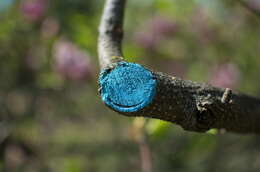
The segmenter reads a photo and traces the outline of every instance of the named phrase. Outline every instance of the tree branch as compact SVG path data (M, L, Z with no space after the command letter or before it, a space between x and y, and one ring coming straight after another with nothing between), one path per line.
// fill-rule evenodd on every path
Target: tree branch
M178 124L186 130L202 132L212 128L224 129L228 131L242 133L260 133L260 100L256 98L234 92L227 88L226 89L213 87L207 84L183 80L178 78L161 73L154 72L138 64L125 62L122 57L121 48L121 42L123 35L123 29L122 29L124 13L125 0L107 0L100 26L99 45L99 58L102 71L99 78L100 92L103 102L111 109L121 114L128 116L142 116L150 118L155 118L172 122Z
M123 27L124 13L124 8L126 0L107 0L105 6L100 25L99 30L99 38L98 47L99 59L101 68L103 68L112 63L114 63L122 60L121 57L123 57L121 48L121 44L123 36L123 30L122 25Z

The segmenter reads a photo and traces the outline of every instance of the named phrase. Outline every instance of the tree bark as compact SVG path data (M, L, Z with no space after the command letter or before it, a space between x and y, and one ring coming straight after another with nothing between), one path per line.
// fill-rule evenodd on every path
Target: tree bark
M100 65L102 70L100 77L100 92L103 100L106 105L113 110L121 114L128 116L141 116L173 122L179 125L186 130L200 132L204 132L212 128L223 129L231 132L244 133L260 133L260 99L235 92L227 88L216 88L204 83L200 83L184 80L161 73L155 72L145 68L144 69L151 73L152 77L148 80L157 82L150 87L155 86L155 94L151 97L151 101L140 108L132 110L122 110L110 105L106 100L114 99L118 102L124 102L116 106L121 106L127 109L131 103L123 101L133 101L133 98L127 99L123 97L116 98L117 91L108 93L113 97L103 98L108 95L104 93L106 88L113 90L114 85L108 85L108 77L110 82L118 82L118 78L109 76L114 71L127 70L129 69L120 67L124 63L121 48L121 44L123 36L123 25L125 0L107 0L105 6L99 30L100 32L98 45ZM127 81L133 79L132 73L124 79L128 82L127 91L131 87L130 93L134 95L134 91L138 90L136 83L145 84L142 77L139 82L135 77L133 82ZM115 84L116 89L123 88L125 84L119 82ZM147 96L146 92L144 92L143 96ZM122 75L128 74L124 71ZM115 76L121 77L120 74ZM140 87L146 89L146 87ZM149 93L153 93L151 90Z

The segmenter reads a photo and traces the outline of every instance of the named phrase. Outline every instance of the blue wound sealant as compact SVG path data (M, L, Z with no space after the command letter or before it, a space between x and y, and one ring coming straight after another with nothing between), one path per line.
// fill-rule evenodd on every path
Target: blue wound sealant
M119 62L114 69L110 70L103 70L100 75L99 81L101 88L101 94L103 102L110 107L120 112L135 112L143 108L149 104L153 100L156 90L156 81L153 77L153 74L142 66L138 64L125 62Z

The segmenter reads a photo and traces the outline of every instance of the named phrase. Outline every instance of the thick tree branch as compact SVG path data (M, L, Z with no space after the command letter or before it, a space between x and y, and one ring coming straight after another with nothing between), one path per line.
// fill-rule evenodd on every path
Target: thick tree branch
M256 98L233 92L230 89L216 88L204 83L200 83L184 80L171 76L162 73L154 72L140 65L123 61L121 50L122 28L125 0L107 0L100 27L99 48L99 58L102 71L99 78L101 96L104 103L110 108L126 116L142 116L150 118L155 118L172 122L181 126L186 130L202 132L212 128L225 129L228 131L242 133L260 133L260 100Z

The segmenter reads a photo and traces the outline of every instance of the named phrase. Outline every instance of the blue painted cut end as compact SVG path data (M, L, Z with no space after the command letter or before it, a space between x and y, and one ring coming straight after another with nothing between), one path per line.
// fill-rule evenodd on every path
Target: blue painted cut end
M99 81L101 88L101 94L103 102L110 107L120 112L135 112L143 108L148 105L152 101L155 94L156 88L156 81L153 77L153 74L142 66L138 64L125 62L119 62L116 67L112 70L105 70L101 72L100 76Z

